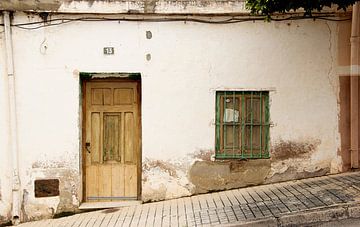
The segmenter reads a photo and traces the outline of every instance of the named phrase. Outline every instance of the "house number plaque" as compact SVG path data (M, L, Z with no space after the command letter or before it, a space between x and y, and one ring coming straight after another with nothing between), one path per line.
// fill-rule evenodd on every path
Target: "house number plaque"
M104 47L103 50L104 55L114 55L114 47Z

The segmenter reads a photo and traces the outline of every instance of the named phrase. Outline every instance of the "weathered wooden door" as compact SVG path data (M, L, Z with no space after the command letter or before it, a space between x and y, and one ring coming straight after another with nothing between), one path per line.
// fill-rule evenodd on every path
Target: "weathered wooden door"
M138 186L140 147L140 105L139 82L119 81L89 81L84 83L85 89L85 131L83 151L84 156L85 186L85 201L89 202L100 201L109 201L134 200L138 198L139 184Z

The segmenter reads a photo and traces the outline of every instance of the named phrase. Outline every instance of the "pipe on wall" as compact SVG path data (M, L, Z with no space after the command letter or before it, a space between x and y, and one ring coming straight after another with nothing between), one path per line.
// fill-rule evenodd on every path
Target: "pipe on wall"
M12 216L12 220L13 224L18 224L20 221L20 187L18 151L17 134L17 126L16 107L15 84L14 68L12 43L11 24L10 13L4 10L3 14L5 41L6 68L7 72L8 86L9 111L10 129L10 139L9 144L12 160Z
M350 73L351 77L350 82L350 113L351 125L350 129L351 133L351 168L359 168L359 79L360 71L359 73L360 58L359 54L360 50L359 48L360 40L360 3L358 2L353 5L352 19L351 36L351 69Z

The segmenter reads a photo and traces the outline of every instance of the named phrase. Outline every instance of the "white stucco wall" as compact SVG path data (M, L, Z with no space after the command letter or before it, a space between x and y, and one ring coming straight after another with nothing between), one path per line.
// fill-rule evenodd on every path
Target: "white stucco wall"
M303 20L266 23L261 21L221 25L177 22L159 23L135 22L76 22L35 30L25 30L13 27L14 56L16 80L18 131L22 193L26 190L28 204L32 204L42 212L56 212L60 200L52 198L34 199L33 180L51 176L67 176L69 187L75 195L72 200L64 202L77 206L81 197L80 164L79 72L140 72L142 76L142 159L150 158L155 160L180 159L199 150L215 150L215 91L226 89L270 89L271 144L275 144L281 139L289 141L319 141L320 143L306 168L329 167L332 161L334 170L340 162L337 157L337 151L340 145L338 129L338 80L336 74L337 22ZM10 159L7 151L8 136L6 74L3 50L0 57L0 160ZM0 215L6 214L10 201L10 164L0 165ZM14 23L30 22L39 18L16 13ZM115 56L104 56L102 49L107 46L115 46ZM146 39L146 31L152 31L152 39ZM151 61L146 60L146 54L151 54ZM47 204L39 209L36 204ZM2 51L3 40L0 46Z

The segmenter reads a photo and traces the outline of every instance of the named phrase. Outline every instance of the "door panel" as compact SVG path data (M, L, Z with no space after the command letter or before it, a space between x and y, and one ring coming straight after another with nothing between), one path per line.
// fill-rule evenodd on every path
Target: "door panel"
M92 81L85 83L85 98L86 102L85 111L85 144L84 148L85 174L85 201L116 201L126 199L137 199L139 184L138 186L139 179L138 172L140 163L139 159L140 155L140 125L139 112L140 104L138 90L139 82L115 82Z
M119 89L114 89L114 105L131 104L133 103L133 91L132 89L124 88L117 88Z
M129 112L126 112L125 115L125 128L124 126L125 139L124 143L125 149L125 161L126 163L131 162L129 163L134 163L134 143L135 141L131 138L134 138L134 120L133 113Z
M96 112L92 113L91 114L91 143L91 163L96 163L100 162L100 142L101 136L100 113Z
M125 182L127 182L127 187L125 187L125 196L128 197L136 197L137 181L137 170L136 165L125 165Z
M90 165L86 167L86 181L89 182L98 182L98 170L97 166L93 165ZM88 183L86 185L86 194L94 197L98 197L99 193L98 185L92 185ZM92 199L92 201L97 201L97 199Z
M120 146L120 134L121 126L120 124L121 120L120 113L105 113L104 116L104 137L103 142L104 140L103 152L104 152L103 156L103 160L106 161L121 161Z

